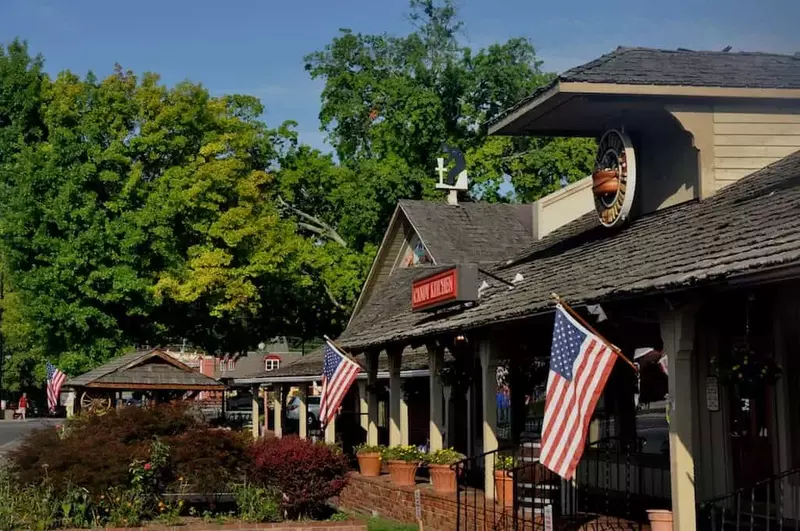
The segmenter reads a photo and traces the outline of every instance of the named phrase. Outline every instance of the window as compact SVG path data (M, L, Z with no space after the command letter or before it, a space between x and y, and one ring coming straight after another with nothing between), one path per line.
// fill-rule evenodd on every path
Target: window
M275 358L266 358L265 361L265 371L272 371L278 369L280 365L280 360Z
M412 267L421 264L427 264L432 262L423 243L415 233L407 243L406 247L404 249L401 267Z
M224 359L220 359L219 362L219 372L225 372L226 368L225 360Z
M231 359L229 360L228 361L228 370L230 371L234 371L235 369L235 360Z

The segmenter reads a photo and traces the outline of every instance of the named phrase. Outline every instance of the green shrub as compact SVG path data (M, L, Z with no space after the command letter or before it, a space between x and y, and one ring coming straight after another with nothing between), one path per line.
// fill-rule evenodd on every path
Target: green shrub
M428 464L451 465L455 464L465 459L465 455L458 452L451 448L446 449L441 449L424 455L424 461Z
M165 438L165 442L171 447L170 458L173 479L190 487L193 492L206 493L214 493L225 492L229 484L241 481L249 463L249 448L252 437L246 433L202 427L193 429L176 436Z
M260 487L245 483L234 488L233 492L240 518L247 522L277 522L281 520L282 513L279 493L271 489Z
M423 458L423 453L416 447L412 445L399 445L388 447L383 449L381 456L383 460L388 461L394 460L410 462L421 462Z
M357 455L364 453L377 453L381 454L385 448L383 445L372 445L365 443L354 446L354 449Z

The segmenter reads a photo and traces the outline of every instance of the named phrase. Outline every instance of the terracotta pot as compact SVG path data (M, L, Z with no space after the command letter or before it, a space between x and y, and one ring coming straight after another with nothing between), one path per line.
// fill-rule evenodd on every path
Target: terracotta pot
M416 473L419 463L417 462L410 462L398 460L391 460L387 463L389 470L392 483L399 486L412 486L416 484Z
M498 503L505 507L513 507L513 476L504 470L497 470L494 472L495 486L495 495Z
M441 493L456 493L456 471L450 467L452 465L438 464L429 464L428 466L431 480L434 491Z
M381 475L381 464L380 453L376 452L366 452L357 454L360 474L365 477L377 477Z
M592 175L593 183L593 193L596 195L601 195L616 194L619 188L619 184L618 171L605 169L601 170L597 169Z
M672 531L673 527L673 516L671 510L647 510L648 517L650 522L651 531Z

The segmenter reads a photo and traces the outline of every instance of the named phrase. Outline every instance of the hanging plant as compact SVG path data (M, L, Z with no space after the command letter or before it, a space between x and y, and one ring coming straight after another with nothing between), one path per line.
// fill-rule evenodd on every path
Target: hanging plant
M457 393L462 393L469 389L472 382L472 374L469 365L462 360L454 359L446 362L438 371L438 377L443 385L451 387Z
M772 359L756 353L745 343L734 346L729 356L722 359L712 358L711 362L713 370L723 384L733 387L741 398L748 398L757 397L763 390L767 386L775 383L782 373L781 369Z

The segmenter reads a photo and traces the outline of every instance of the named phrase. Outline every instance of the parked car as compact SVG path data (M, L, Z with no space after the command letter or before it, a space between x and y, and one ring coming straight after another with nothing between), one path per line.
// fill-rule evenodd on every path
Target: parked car
M307 397L308 410L307 425L315 425L318 421L320 405L320 397L316 396ZM291 400L287 406L287 414L286 412L287 419L294 420L299 420L299 411L300 401L296 395Z

